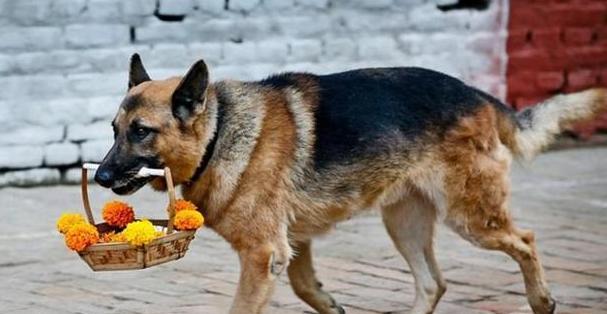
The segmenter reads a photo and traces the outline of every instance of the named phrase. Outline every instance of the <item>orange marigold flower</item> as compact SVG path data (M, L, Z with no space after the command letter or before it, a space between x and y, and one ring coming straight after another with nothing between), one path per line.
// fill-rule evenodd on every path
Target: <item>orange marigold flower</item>
M174 220L174 226L179 230L194 230L199 228L203 225L204 221L204 217L200 212L192 210L183 210L176 213Z
M83 216L77 213L63 213L59 218L56 223L57 230L61 233L65 234L71 227L77 224L84 223L86 222Z
M102 234L101 233L99 242L102 243L107 243L112 242L112 238L116 235L114 231L109 231L111 232L103 233Z
M183 199L179 199L175 201L174 208L175 212L178 212L184 210L197 210L197 206L191 202Z
M103 218L109 225L117 227L123 228L135 220L135 215L132 207L126 203L119 201L115 200L106 203L103 208L102 213Z
M72 250L80 252L85 249L89 246L95 244L99 242L99 235L98 231L95 226L88 223L81 223L73 226L69 229L65 235L65 242L68 248Z

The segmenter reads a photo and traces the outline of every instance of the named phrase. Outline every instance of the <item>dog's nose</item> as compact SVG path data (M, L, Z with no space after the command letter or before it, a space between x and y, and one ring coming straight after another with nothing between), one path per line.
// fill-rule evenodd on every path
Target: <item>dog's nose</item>
M106 188L108 188L112 186L114 179L113 173L111 170L105 169L101 169L100 167L96 173L94 178L97 183L102 186Z

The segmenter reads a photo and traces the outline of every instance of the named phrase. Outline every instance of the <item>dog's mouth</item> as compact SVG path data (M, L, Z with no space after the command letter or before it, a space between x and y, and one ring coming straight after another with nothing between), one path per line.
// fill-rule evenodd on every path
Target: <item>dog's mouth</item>
M129 195L134 193L144 186L154 178L152 177L132 177L126 179L120 180L115 182L111 189L115 194L122 195Z

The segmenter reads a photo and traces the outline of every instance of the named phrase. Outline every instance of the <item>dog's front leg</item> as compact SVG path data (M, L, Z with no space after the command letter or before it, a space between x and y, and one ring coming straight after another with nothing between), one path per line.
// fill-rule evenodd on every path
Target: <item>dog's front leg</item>
M272 294L276 278L287 266L290 254L290 250L286 240L278 244L266 243L239 252L241 268L240 278L236 295L230 311L231 314L257 314L262 313Z

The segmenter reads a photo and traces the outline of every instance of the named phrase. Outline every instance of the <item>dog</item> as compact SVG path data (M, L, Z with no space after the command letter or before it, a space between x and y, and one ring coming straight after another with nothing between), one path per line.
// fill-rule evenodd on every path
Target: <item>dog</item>
M510 188L508 175L512 158L531 159L550 143L559 132L578 121L593 118L607 104L607 89L598 88L556 97L517 113L493 97L450 76L422 68L369 68L327 75L300 73L282 73L256 82L226 81L210 83L207 67L203 60L194 63L185 76L151 81L138 54L131 57L127 92L112 123L116 140L103 160L95 176L97 182L119 194L131 194L149 182L157 191L167 189L162 179L140 178L135 175L141 167L170 167L175 183L181 186L184 198L196 204L204 215L206 224L229 242L239 256L241 267L240 279L230 313L262 313L272 294L276 277L285 270L296 295L318 312L325 314L345 313L343 308L324 290L316 277L312 262L311 241L315 236L326 233L337 223L371 207L380 209L384 224L397 249L407 261L415 278L416 295L411 313L431 313L447 288L433 252L435 225L439 220L470 242L485 249L502 251L518 262L524 279L528 301L534 313L554 313L555 305L548 288L532 232L517 228L512 221L508 203Z

